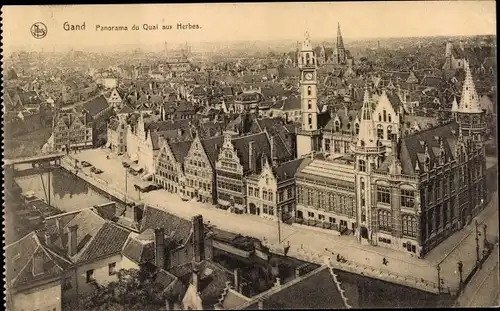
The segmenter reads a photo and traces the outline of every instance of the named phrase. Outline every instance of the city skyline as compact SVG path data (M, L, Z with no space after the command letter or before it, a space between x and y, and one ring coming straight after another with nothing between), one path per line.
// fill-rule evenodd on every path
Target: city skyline
M338 22L341 26L343 37L348 41L363 39L374 39L434 36L455 36L496 35L496 14L493 1L441 1L439 2L386 2L366 3L362 2L342 3L304 3L210 4L140 5L96 5L8 6L2 9L4 35L3 40L4 52L8 53L18 49L56 51L61 50L94 48L100 46L104 49L120 46L158 46L166 42L174 45L185 42L194 43L243 41L301 40L305 31L309 32L314 41L335 38ZM36 39L31 36L29 29L34 22L42 22L47 25L48 33L44 39ZM98 24L102 26L128 26L128 31L105 31L95 30ZM65 31L62 26L66 22L76 25L81 25L85 22L86 29L78 31ZM176 30L177 23L199 25L201 29L185 30ZM159 30L143 30L143 23L150 25L158 25ZM162 25L172 25L172 30L161 30ZM130 30L134 24L139 26L140 30ZM433 18L426 19L430 11Z

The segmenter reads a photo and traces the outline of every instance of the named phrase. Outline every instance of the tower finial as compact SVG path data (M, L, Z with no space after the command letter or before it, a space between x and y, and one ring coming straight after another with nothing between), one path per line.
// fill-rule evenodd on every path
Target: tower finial
M307 31L305 31L303 44L302 45L302 51L312 51L312 47L309 32Z

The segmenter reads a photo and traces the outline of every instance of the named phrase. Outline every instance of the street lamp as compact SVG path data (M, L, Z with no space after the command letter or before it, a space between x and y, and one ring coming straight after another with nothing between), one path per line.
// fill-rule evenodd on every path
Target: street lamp
M280 226L281 210L279 206L277 206L277 212L276 210L277 217L278 233L278 243L281 243L281 235Z
M460 260L457 264L458 269L459 273L459 281L460 281L459 285L459 289L462 289L463 283L463 279L462 275L463 269L463 264Z
M476 244L476 259L478 267L480 268L480 260L479 243L479 239L478 222L476 218L475 222Z
M439 263L436 268L437 269L438 283L438 294L440 294L441 286L440 270L441 270Z

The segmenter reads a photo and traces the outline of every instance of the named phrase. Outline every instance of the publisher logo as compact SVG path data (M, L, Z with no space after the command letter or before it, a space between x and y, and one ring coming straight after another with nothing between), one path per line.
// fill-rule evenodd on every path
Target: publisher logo
M47 28L45 24L41 22L37 22L33 24L30 29L32 36L37 39L41 39L45 37L47 34Z

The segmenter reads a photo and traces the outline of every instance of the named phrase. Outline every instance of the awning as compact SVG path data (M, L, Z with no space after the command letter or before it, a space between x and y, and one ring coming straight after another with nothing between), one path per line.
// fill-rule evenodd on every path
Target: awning
M135 170L133 171L139 172L142 168L138 166L140 165L136 164L131 164L130 167L130 169Z
M148 181L151 177L152 179L153 174L152 173L148 173L144 175L144 177L143 175L141 179L145 181Z

